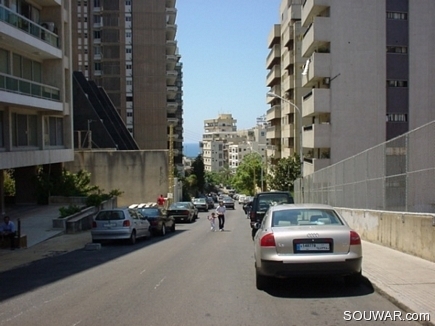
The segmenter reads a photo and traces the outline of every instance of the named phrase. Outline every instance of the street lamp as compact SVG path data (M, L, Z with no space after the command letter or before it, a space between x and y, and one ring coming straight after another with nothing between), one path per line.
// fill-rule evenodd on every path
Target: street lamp
M300 119L299 130L300 137L299 138L299 150L300 162L301 176L303 179L303 155L302 134L302 113L298 106L289 100L279 95L272 92L268 92L267 95L268 96L277 98L289 104L295 108L298 111ZM303 192L301 192L301 195L303 199ZM302 186L302 181L301 184Z

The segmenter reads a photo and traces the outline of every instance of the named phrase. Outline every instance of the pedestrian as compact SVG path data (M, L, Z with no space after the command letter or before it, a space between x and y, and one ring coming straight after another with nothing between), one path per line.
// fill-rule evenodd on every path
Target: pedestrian
M165 199L161 193L160 195L157 199L157 204L159 207L163 207L165 203Z
M214 212L212 212L210 216L207 217L210 222L211 230L211 231L215 232L216 230L215 225L216 213Z
M219 227L219 231L224 231L225 217L226 208L223 203L223 201L220 201L219 204L216 209L216 214L218 215Z
M13 250L15 249L15 243L14 243L16 232L15 225L11 220L10 222L10 218L8 215L4 216L4 222L0 227L0 234L2 238L2 240L6 238L9 239L10 243L10 249Z

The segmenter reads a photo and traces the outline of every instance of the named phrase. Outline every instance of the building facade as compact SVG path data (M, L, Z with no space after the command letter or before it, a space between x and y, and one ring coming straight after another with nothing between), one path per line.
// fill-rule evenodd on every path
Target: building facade
M176 38L177 30L175 0L92 0L86 1L72 0L74 26L73 30L74 50L74 69L83 72L86 78L94 80L97 85L104 88L140 148L149 150L169 148L169 124L174 125L175 142L174 161L181 164L183 135L181 126L182 120L182 99L181 65Z
M72 72L71 49L71 13L70 2L65 0L0 0L0 167L1 171L13 169L14 173L16 192L15 197L17 202L28 203L35 202L35 189L31 181L40 166L51 173L61 171L62 163L74 160L72 129ZM0 173L0 189L3 191L3 173ZM0 196L3 202L3 192Z
M431 61L434 43L426 41L435 39L435 31L427 26L434 26L435 19L427 14L435 9L434 1L384 0L380 1L362 0L357 3L337 0L308 1L286 0L281 3L282 23L274 26L273 31L280 29L280 59L274 59L275 65L269 62L267 67L273 71L281 71L281 80L268 78L269 90L283 97L285 101L277 97L268 97L272 108L276 105L284 106L290 101L300 109L293 121L302 121L301 129L297 124L293 147L297 149L297 135L301 134L302 151L304 156L303 171L306 175L347 158L435 119L435 111L430 109L431 98L435 96L427 79L435 72L435 67ZM290 83L290 91L282 77L287 66L285 51L297 50L289 58L296 63L292 68L296 75ZM293 29L293 45L286 46L285 29L289 27L284 21L285 16ZM281 136L281 155L285 154L282 148L283 140ZM279 124L282 136L283 123ZM278 143L277 137L269 140ZM271 114L269 121L274 121ZM297 56L299 50L301 58Z

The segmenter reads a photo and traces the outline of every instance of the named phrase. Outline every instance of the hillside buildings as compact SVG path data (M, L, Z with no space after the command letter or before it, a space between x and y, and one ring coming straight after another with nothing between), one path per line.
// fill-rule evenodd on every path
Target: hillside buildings
M267 136L277 155L285 156L300 152L298 147L302 142L303 162L303 174L307 175L324 167L338 162L435 119L435 111L429 106L435 96L430 81L435 72L432 57L434 50L435 29L427 27L435 24L435 18L429 14L435 10L435 3L430 0L415 1L403 0L383 0L379 1L363 0L352 2L336 0L282 0L280 10L281 23L273 25L268 44L270 52L265 64L269 72L266 83L272 93L277 95L266 98L271 106L267 114L267 120L272 128ZM290 105L289 101L298 107Z
M13 169L16 189L15 200L19 203L35 202L35 193L34 184L30 182L37 172L38 166L51 173L60 173L63 162L74 160L72 137L72 104L71 9L69 0L34 0L30 1L14 0L0 0L0 153L0 170ZM4 210L3 195L3 173L0 173L0 196Z

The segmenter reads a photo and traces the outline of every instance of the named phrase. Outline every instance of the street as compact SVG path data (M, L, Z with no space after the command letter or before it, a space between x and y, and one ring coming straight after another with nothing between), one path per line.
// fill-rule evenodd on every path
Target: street
M345 287L341 279L326 279L308 280L302 279L280 280L273 282L267 291L258 291L255 286L253 251L249 222L244 216L240 205L236 204L236 210L227 210L225 232L211 232L206 213L200 213L200 217L194 224L177 224L176 233L140 241L134 246L118 243L107 243L98 251L81 250L44 259L23 267L0 274L0 325L263 325L339 325L374 322L345 319L345 312L372 312L383 311L392 313L401 310L374 291L369 280L357 288ZM385 321L384 325L398 324L390 319ZM419 325L415 321L401 324Z

